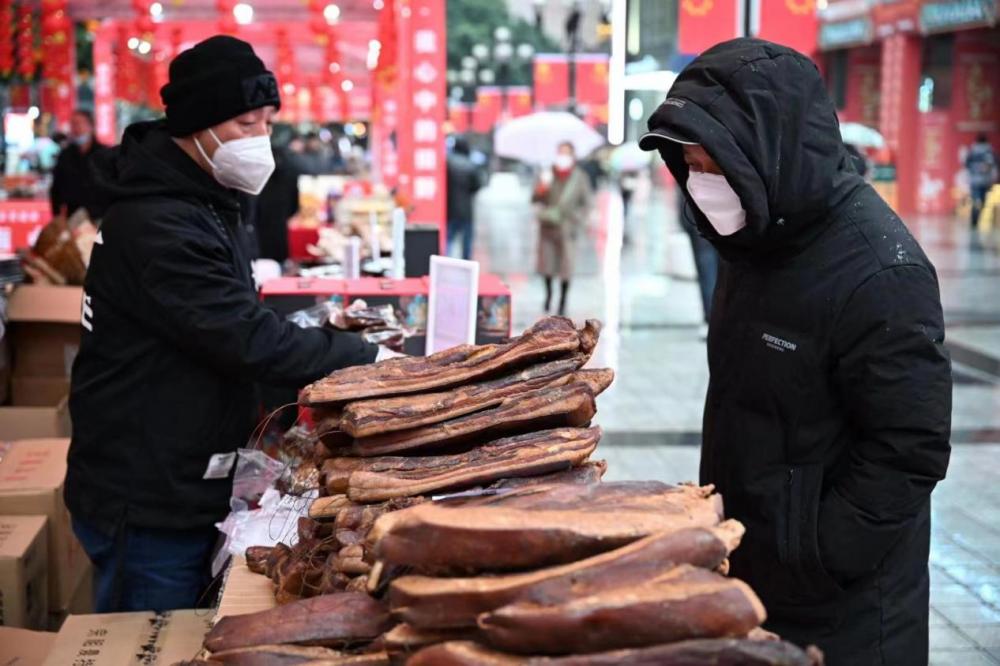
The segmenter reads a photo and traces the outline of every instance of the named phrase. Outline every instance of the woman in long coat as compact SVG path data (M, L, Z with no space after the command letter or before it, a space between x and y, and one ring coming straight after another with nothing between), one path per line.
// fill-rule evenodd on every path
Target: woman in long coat
M539 235L537 269L545 281L545 295L544 310L550 313L553 279L558 276L561 288L558 311L560 315L565 315L567 294L574 269L576 241L585 224L593 199L593 193L586 174L578 167L573 143L565 142L559 145L550 178L540 178L534 190L533 202L538 204Z

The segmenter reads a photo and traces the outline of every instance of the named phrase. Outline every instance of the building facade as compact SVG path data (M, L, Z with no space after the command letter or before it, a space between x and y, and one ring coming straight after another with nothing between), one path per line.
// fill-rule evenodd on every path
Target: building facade
M843 122L857 122L879 129L885 139L889 155L896 168L897 190L896 203L900 213L951 214L965 194L964 152L979 134L986 133L996 148L1000 143L1000 29L997 25L999 3L995 0L841 0L829 2L819 13L820 60Z

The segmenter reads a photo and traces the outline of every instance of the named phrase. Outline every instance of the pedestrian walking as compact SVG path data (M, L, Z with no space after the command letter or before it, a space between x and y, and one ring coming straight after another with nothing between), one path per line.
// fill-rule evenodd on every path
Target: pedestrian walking
M464 260L471 260L474 243L474 197L483 184L483 175L480 169L470 158L471 151L468 143L463 137L456 137L451 151L447 157L447 237L449 246L459 239L461 240L461 255Z
M986 134L980 134L969 149L965 159L965 167L968 173L971 203L971 227L976 228L987 194L997 180L997 158Z
M558 313L565 316L568 292L574 269L576 242L584 226L593 201L593 194L587 174L577 165L574 146L569 141L559 144L552 171L544 171L535 186L532 201L538 205L539 237L538 246L537 269L544 279L545 289L544 312L550 312L553 292L553 282L557 277L560 282Z
M731 574L748 582L759 594L769 614L765 627L800 645L816 644L825 652L828 666L926 665L928 661L930 495L948 469L952 381L936 270L901 220L857 173L840 136L836 111L814 62L791 49L762 40L743 38L722 43L704 52L684 69L651 119L640 146L658 151L686 196L699 231L718 249L721 260L708 337L709 387L705 406L700 478L725 496L727 515L744 523L748 531L739 549L731 555Z

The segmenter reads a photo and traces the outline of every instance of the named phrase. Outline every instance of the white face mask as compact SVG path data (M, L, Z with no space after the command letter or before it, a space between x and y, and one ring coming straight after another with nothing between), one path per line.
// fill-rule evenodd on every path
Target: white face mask
M570 155L562 153L557 155L554 161L554 166L557 170L564 171L570 170L574 164L574 158Z
M275 165L269 137L265 135L231 140L224 143L220 141L213 131L208 130L219 145L214 154L214 159L209 159L196 136L194 141L202 155L212 167L215 179L222 185L255 195L260 193L274 170Z
M737 194L722 175L691 171L688 176L686 187L698 207L720 236L730 236L746 226L746 213Z

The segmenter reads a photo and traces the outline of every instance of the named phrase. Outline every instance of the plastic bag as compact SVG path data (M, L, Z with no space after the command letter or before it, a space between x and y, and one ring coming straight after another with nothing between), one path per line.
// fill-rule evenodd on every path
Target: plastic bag
M250 546L263 546L272 547L280 542L292 545L297 541L298 535L297 529L299 517L307 516L309 506L318 495L316 490L306 496L281 495L275 488L268 488L260 498L259 507L251 510L246 502L235 497L231 499L231 512L223 522L216 523L216 527L226 536L225 544L216 555L212 568L213 577L221 572L231 555L243 555Z
M240 448L237 452L237 461L233 484L232 498L243 500L251 506L255 506L264 493L275 484L284 472L286 465L279 461L272 458L260 450Z
M325 301L312 307L293 312L286 317L287 320L302 328L324 327L337 320L343 316L343 310L341 306L331 301Z

